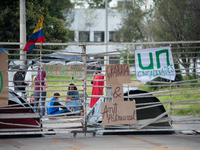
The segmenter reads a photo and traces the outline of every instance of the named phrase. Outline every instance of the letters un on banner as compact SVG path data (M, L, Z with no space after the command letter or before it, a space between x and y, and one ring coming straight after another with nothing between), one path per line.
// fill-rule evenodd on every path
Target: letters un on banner
M43 67L46 72L47 75L54 76L81 76L83 75L83 71L82 66L75 66L59 65L51 66L47 65L43 65L45 66Z
M154 79L158 77L161 77L166 79L173 80L175 79L176 74L174 66L173 59L170 46L169 47L153 48L149 49L137 50L135 52L135 59L136 73L137 79L144 83L145 85L145 83Z

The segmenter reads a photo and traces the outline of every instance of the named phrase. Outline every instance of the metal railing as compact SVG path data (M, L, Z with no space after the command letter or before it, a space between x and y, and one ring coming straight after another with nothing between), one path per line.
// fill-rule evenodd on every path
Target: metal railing
M8 61L9 65L8 72L8 89L12 89L8 97L8 105L0 106L0 135L25 134L41 134L64 133L77 133L82 132L86 134L88 132L127 132L150 131L177 131L181 129L173 127L173 123L200 123L200 118L199 114L200 110L200 80L199 76L200 72L200 62L199 58L200 52L198 46L190 46L192 44L199 44L200 41L190 41L180 42L173 41L169 42L162 42L126 43L110 43L106 44L100 43L89 44L85 43L70 44L66 43L44 43L44 45L61 45L63 46L78 45L82 47L82 51L78 52L71 52L60 50L35 49L35 53L26 53L27 59L23 60L19 59L21 49L13 48L8 48ZM155 110L155 108L164 108L164 111L152 118L144 117L140 117L137 124L133 125L125 125L103 126L101 122L101 114L91 114L89 105L91 97L101 97L102 102L112 101L111 86L104 85L104 95L92 95L92 90L93 86L91 83L96 66L101 66L104 77L104 83L106 83L106 79L105 64L99 64L99 59L93 59L94 57L105 58L104 55L108 59L101 59L102 62L113 62L121 64L125 62L130 64L131 83L123 85L129 90L124 97L127 100L158 99L158 101L150 101L143 103L136 103L136 108L138 115L143 113L149 109ZM172 53L174 57L175 70L177 75L181 75L184 79L174 82L167 80L155 81L151 81L147 84L143 84L136 78L134 53L135 49L130 46L135 45L154 47L162 47L171 44ZM30 100L31 96L34 92L33 76L37 74L38 70L47 65L67 65L73 61L78 61L77 65L82 66L81 70L82 76L78 76L73 78L69 76L59 77L47 75L48 88L46 89L45 106L42 106L41 95L40 96L39 106L31 106ZM47 115L41 116L40 113L34 113L35 107L41 111L42 108L55 107L46 105L53 97L53 93L60 93L60 97L59 102L65 106L67 94L68 88L70 83L74 83L77 87L80 94L80 102L84 105L71 105L68 107L80 107L79 111L52 115ZM27 96L14 94L15 92L13 82L13 76L15 72L19 70L19 61L27 61L23 66L27 68L25 82L29 82L29 86L26 87ZM87 53L87 47L91 46L96 47L106 45L117 45L122 47L126 46L128 48L121 51L114 49L108 52L101 52ZM0 45L5 46L19 45L21 43L6 43L0 42ZM82 59L67 59L62 56L78 56ZM97 122L90 122L87 118L96 118ZM133 89L148 92L134 93ZM45 53L53 53L55 52L62 52L62 54L42 54ZM178 47L185 44L189 45L184 47ZM181 96L181 100L176 98ZM32 121L27 124L27 120ZM170 124L165 127L165 123ZM195 127L193 130L200 129ZM44 71L53 71L50 69ZM180 118L173 116L182 116ZM180 130L187 130L186 128Z

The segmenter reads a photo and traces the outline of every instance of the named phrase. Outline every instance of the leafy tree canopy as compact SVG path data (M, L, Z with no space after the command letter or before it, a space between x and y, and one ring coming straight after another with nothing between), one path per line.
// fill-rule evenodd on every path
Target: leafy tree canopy
M147 31L148 27L147 21L149 21L148 16L151 12L151 10L141 9L145 5L145 1L143 0L139 0L136 2L137 1L131 2L129 1L121 4L121 5L118 6L119 13L122 15L122 21L119 26L119 28L117 31L117 39L118 41L129 42L135 42L139 41L141 42L148 41L148 37L149 35Z
M26 1L26 28L27 42L29 38L30 38L41 15L42 13L44 16L44 22L43 26L45 38L46 42L57 43L65 43L69 41L68 34L68 30L66 27L66 14L63 12L68 12L66 11L71 9L67 9L69 8L73 8L73 4L69 0L63 1L65 0L39 0L35 1ZM0 41L3 42L19 42L20 36L20 7L19 0L8 0L4 1L1 1L0 4L0 29L1 27L0 36ZM49 47L45 46L45 48L50 49L60 49L63 47L57 46L53 46ZM8 47L13 47L13 46L5 46ZM71 11L67 11L70 13L71 15ZM17 48L19 48L19 46L15 46Z
M153 37L155 41L196 41L200 40L200 25L199 27L200 22L199 17L200 19L200 1L198 0L169 0L165 1L161 0L153 0L155 5L154 10L153 23L152 21L151 29L153 33ZM189 43L185 44L177 44L177 47L185 47L187 48L181 49L177 49L176 52L180 52L182 54L176 54L175 56L177 59L178 63L182 65L185 69L187 78L189 78L189 69L191 65L191 60L193 63L193 77L196 78L196 67L197 59L200 55L198 54L199 50L199 48L192 49L193 52L198 52L196 53L187 53L191 51L191 49L187 47L199 46L199 44L194 44Z

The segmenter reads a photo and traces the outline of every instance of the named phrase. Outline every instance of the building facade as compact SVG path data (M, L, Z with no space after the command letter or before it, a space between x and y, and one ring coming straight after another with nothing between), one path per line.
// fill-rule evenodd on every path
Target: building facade
M74 9L74 21L69 29L70 31L70 43L105 43L105 34L106 22L105 13L106 15L105 9ZM117 9L108 9L108 25L107 42L111 43L112 42L116 42L116 31L121 22L121 15L118 13ZM107 50L106 49L104 45L98 46L94 45L96 46L87 46L86 48L86 52L89 53L101 53L106 51L110 52L113 51L117 51L117 49L120 46L108 45ZM71 45L66 48L67 51L72 52L81 52L82 48L77 45ZM120 61L115 62L116 63Z

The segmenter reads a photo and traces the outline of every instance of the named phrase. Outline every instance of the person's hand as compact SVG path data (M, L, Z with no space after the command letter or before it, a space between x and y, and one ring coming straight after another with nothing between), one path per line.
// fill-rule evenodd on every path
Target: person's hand
M71 97L66 97L66 100L70 101L71 99Z
M29 83L27 81L27 85L29 85Z
M67 109L71 112L73 111L71 109Z

